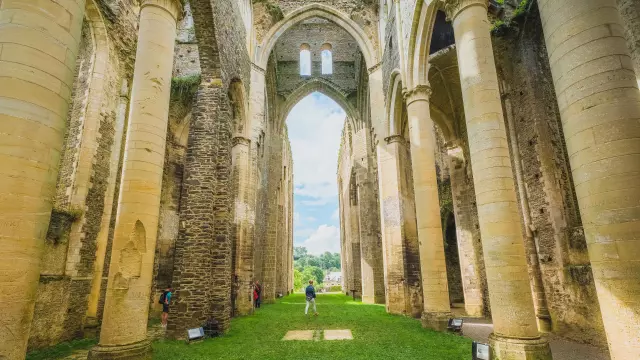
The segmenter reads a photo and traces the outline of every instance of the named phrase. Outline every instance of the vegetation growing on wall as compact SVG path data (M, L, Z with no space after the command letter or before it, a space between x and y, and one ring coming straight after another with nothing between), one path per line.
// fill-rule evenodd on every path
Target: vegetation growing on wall
M263 4L272 18L272 21L275 23L283 19L284 18L284 14L281 8L276 4L271 3L269 0L254 0L251 2L255 5L256 4Z
M201 74L188 75L190 76L176 77L172 78L171 87L171 100L178 100L184 103L189 103L194 97L198 89L198 87L201 81Z
M502 19L497 19L493 22L491 30L493 34L498 36L506 34L510 29L516 25L516 21L527 14L528 14L535 0L521 0L518 5L508 18L506 17ZM496 0L496 2L502 5L504 4L504 0Z

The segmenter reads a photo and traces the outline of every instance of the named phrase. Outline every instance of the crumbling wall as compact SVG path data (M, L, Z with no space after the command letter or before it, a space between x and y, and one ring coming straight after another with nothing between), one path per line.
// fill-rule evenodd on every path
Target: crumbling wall
M377 1L367 0L322 0L313 2L332 7L342 12L357 24L362 29L374 46L376 52L377 51L378 35L378 6ZM258 43L264 42L264 36L274 24L288 14L310 3L309 1L303 0L253 0L254 8L254 26L256 33L256 38Z
M519 198L519 202L528 201L547 303L551 315L554 332L562 336L593 344L604 345L606 338L601 320L600 309L597 297L568 160L559 112L537 7L533 5L529 14L525 13L510 24L494 32L494 50L505 103L505 115L515 125L516 139L510 138L509 142L516 142L521 159L524 182L526 199Z
M105 205L111 203L109 188L113 186L111 159L116 137L124 123L116 119L119 104L121 83L130 75L131 66L129 54L135 42L128 30L136 26L137 16L133 17L132 2L121 0L114 4L108 5L101 1L92 2L87 4L79 54L76 63L76 75L67 122L67 127L52 219L43 254L41 275L30 335L29 349L44 347L83 336L96 258L97 242L102 229ZM110 16L116 4L122 17L115 24Z

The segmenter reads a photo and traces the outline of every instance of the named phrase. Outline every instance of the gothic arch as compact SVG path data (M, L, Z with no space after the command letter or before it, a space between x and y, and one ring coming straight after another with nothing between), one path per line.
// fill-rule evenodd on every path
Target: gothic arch
M431 45L432 36L437 12L442 9L441 1L435 0L417 0L414 15L413 25L409 41L407 71L407 88L411 89L418 85L424 85L428 84L429 65L429 52Z
M401 78L401 73L399 69L395 69L392 73L387 96L387 113L385 119L384 129L386 132L385 136L402 135L401 130L403 112L406 107L404 105L404 100L402 96L402 92L403 86Z
M319 78L314 78L297 88L287 97L282 109L279 129L283 126L289 114L295 105L301 100L307 96L315 92L319 92L336 102L347 114L347 121L350 122L352 129L358 129L362 128L362 123L359 119L358 112L347 99L347 95L333 83L325 79Z
M256 63L261 69L266 69L269 57L278 39L290 28L299 23L308 19L318 17L332 22L341 27L351 35L356 40L363 55L368 68L372 67L378 63L378 58L375 52L375 48L366 34L358 25L345 14L338 10L330 6L315 3L301 7L290 13L282 20L275 24L270 30L259 47L256 52Z

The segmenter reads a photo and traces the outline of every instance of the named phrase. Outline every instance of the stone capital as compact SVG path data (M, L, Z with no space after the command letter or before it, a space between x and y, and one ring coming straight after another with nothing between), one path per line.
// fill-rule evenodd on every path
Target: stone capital
M392 135L384 139L387 144L398 143L404 144L405 142L405 140L403 136L401 135Z
M232 146L240 145L244 145L249 146L251 142L250 139L247 138L242 136L237 136L232 138Z
M420 84L411 89L405 89L403 92L403 96L406 102L407 106L416 101L429 101L432 94L432 90L429 84Z
M141 10L145 7L150 6L157 7L163 9L169 13L177 22L181 18L183 11L183 5L181 0L141 0Z
M445 12L449 21L453 21L462 11L469 7L474 6L483 6L487 11L488 7L488 0L441 0Z

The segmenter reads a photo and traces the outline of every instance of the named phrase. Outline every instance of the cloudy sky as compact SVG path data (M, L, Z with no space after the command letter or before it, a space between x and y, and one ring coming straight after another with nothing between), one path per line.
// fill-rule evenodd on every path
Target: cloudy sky
M299 102L292 110L287 121L293 156L295 189L294 198L294 238L295 246L305 246L311 254L319 254L325 251L340 253L340 239L337 191L337 160L341 134L346 115L342 108L329 98L319 93L313 93Z

